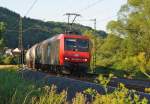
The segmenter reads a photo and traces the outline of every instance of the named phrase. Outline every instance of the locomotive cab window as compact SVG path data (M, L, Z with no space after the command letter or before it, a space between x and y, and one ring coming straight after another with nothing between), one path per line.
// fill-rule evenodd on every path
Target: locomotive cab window
M78 39L66 38L64 44L65 42L65 50L79 51L84 52L88 52L89 50L89 41L85 39Z

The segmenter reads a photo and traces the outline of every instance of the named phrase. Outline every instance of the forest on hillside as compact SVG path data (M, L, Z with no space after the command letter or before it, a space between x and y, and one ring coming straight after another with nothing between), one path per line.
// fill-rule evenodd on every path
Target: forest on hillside
M68 24L64 22L55 22L51 21L45 22L41 20L32 19L27 17L22 17L23 42L24 48L30 47L36 43L41 42L41 41L58 34L63 33L67 30L68 26ZM5 39L5 45L10 48L14 48L18 47L18 41L19 27L20 15L12 11L2 7L0 7L0 22L3 22L5 25L5 30L3 32L3 36ZM73 24L73 28L72 30L81 34L86 30L93 30L92 28L78 24ZM105 37L106 35L107 34L103 31L97 31L97 32L100 36Z

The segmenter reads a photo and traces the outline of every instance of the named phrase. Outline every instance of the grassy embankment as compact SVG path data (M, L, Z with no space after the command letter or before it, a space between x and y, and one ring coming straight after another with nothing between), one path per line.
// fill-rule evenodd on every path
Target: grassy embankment
M56 94L55 92L55 88L50 89L50 87L46 87L42 86L38 83L30 81L27 81L22 78L21 75L18 74L16 69L18 68L15 66L9 66L3 67L5 66L0 66L0 104L23 104L36 103L43 104L43 100L45 103L46 99L48 103L49 101L49 104L53 104L53 102L57 102L54 104L58 104L62 102L65 102L65 98L66 96L65 92L63 92L60 94ZM51 94L48 93L50 90Z
M38 82L28 81L24 80L21 75L17 73L16 66L15 66L7 67L0 67L0 104L64 104L68 103L66 100L67 93L68 92L64 91L58 94L57 95L56 90L54 86L50 87L47 85L42 85L42 84ZM127 104L147 104L147 99L139 100L139 97L135 94L130 95L128 89L124 88L122 84L112 93L106 93L106 95L102 95L98 94L95 90L89 89L87 90L82 93L77 93L76 97L72 100L73 104L84 104L86 101L86 96L84 95L90 95L92 98L92 104ZM132 100L131 98L132 95Z

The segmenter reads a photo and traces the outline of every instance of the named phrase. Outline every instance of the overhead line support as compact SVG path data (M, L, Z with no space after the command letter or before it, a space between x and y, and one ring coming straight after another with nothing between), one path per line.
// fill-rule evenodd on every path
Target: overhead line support
M95 37L94 40L94 49L93 62L93 72L95 72L96 64L97 51L97 48L96 50L97 47L96 46L97 42ZM97 18L89 20L94 22L94 33L96 36L96 21L97 23L96 19Z
M68 16L68 30L66 31L71 31L72 30L72 26L75 20L78 16L82 16L80 14L74 13L67 13L64 15ZM73 16L75 17L73 19L71 23L70 21L70 17Z
M20 15L19 26L19 37L18 41L19 39L18 46L18 47L20 51L19 63L23 68L23 59L24 61L23 57L24 59L23 54L23 35L22 22L22 17Z

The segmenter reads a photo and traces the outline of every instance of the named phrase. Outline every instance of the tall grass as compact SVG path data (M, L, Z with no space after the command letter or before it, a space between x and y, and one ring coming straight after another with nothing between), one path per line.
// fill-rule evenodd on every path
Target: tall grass
M0 103L3 104L15 104L19 103L17 104L21 103L20 104L24 101L25 97L30 91L34 89L34 84L32 82L24 80L18 73L17 75L15 68L6 68L8 69L3 68L5 69L0 69Z
M59 94L56 93L56 89L53 85L52 87L46 86L43 85L43 86L38 83L30 81L25 81L27 80L23 79L21 75L16 72L16 66L15 68L10 67L12 68L0 68L0 104L57 104L68 103L66 102L66 98L67 94L66 91L64 91Z

